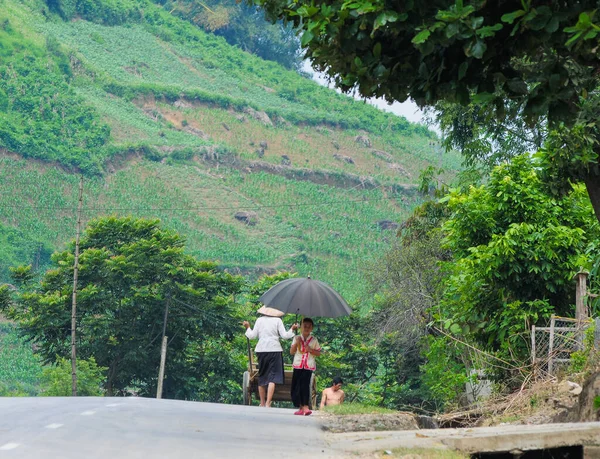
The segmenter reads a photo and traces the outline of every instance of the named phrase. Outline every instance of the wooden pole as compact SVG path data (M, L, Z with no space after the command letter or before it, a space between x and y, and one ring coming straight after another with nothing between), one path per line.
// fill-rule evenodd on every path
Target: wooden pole
M548 362L548 373L551 374L553 373L553 355L554 337L555 321L555 317L553 314L551 317L551 322L549 338Z
M581 325L580 321L587 319L588 315L586 305L587 287L587 283L588 273L584 271L580 271L580 272L576 274L576 318L578 322L577 324L578 329Z
M77 396L77 385L76 362L76 313L77 291L79 260L79 247L81 227L81 218L83 198L83 176L81 176L79 184L79 195L77 215L75 250L73 284L72 303L71 326L71 346L72 386L72 396Z
M250 341L247 337L247 341L248 361L248 368L250 377L252 377L253 373L253 362L251 346Z
M165 367L166 357L167 345L168 337L164 336L162 341L161 352L161 360L160 365L158 385L157 392L157 399L161 399L162 397L163 383Z
M164 314L163 325L162 339L161 354L161 358L159 372L159 378L157 390L157 399L162 399L162 391L164 375L164 370L166 359L167 340L166 333L167 323L170 301L170 297L167 297Z
M536 331L536 327L537 326L533 325L531 331L531 351L532 365L534 374L535 376L536 370L536 335L535 337Z

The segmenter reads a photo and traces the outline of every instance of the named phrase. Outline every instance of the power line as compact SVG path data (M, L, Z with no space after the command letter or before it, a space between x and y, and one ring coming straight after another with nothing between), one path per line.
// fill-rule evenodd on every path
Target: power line
M368 202L372 202L396 199L404 196L402 195L393 195L389 196L384 196L376 198L366 198L332 201L328 201L320 203L294 203L267 205L241 206L196 207L182 208L134 208L86 207L81 208L84 211L94 211L98 212L107 211L112 211L161 212L193 211L210 210L256 210L266 208L278 208L309 207L326 206L338 204ZM69 210L75 212L76 208L69 206L34 206L12 205L0 205L0 208L42 210Z

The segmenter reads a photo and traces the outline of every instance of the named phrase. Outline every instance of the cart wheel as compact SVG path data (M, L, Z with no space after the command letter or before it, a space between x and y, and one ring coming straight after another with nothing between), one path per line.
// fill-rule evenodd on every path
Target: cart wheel
M246 405L250 405L251 403L250 382L250 376L248 371L245 371L243 375L243 382L242 386L243 394L243 404Z
M312 410L316 409L317 403L317 397L316 378L314 372L311 376L310 385L309 400L310 404L309 405L309 409Z

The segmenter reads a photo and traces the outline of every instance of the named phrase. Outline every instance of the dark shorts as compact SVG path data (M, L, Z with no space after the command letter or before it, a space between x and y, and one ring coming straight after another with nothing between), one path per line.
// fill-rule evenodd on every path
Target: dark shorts
M279 384L284 384L284 373L283 356L282 352L258 352L257 354L259 367L258 384L260 386L265 386L270 383Z

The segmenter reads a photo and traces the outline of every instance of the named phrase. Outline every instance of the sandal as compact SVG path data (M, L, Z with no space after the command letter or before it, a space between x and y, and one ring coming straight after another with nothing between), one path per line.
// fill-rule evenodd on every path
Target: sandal
M299 410L295 412L294 411L294 415L305 415L305 412L304 411L300 409L301 410Z
M310 410L306 411L304 413L305 416L308 416L312 414L312 411Z

